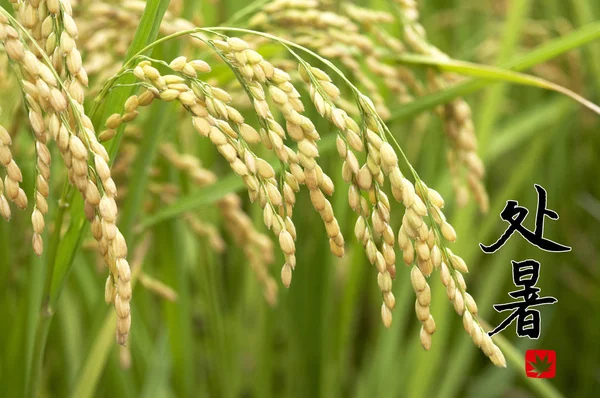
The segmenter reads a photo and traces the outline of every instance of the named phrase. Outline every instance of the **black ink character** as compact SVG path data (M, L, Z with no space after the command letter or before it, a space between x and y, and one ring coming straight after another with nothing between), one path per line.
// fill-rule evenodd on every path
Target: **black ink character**
M541 330L541 324L540 311L528 308L531 307L556 303L558 300L551 296L540 298L538 294L541 288L534 287L539 278L540 267L540 263L534 260L527 260L519 262L512 260L513 283L518 287L523 289L507 293L514 298L523 300L512 303L492 305L497 312L512 310L514 311L499 325L495 329L488 333L491 336L505 329L516 319L517 321L517 335L520 337L527 337L535 339L539 338Z
M522 236L532 244L543 250L551 252L566 252L571 251L571 247L565 246L543 237L544 225L544 217L547 216L556 221L559 217L555 211L546 208L547 200L547 193L545 189L537 184L534 185L538 195L538 201L536 214L535 229L533 233L522 225L529 211L524 207L518 206L518 202L513 200L508 200L505 207L500 214L501 218L511 224L498 240L494 244L487 246L480 243L481 250L486 253L493 253L503 246L510 237L515 231L519 232Z

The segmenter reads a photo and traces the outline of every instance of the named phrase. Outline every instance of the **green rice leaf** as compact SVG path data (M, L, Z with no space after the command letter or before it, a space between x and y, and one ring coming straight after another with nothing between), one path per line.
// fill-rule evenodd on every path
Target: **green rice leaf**
M512 71L508 69L497 67L450 59L445 59L420 55L407 54L401 55L396 58L401 63L436 67L443 71L452 72L475 77L488 81L497 82L508 82L555 91L563 94L578 102L594 112L600 115L600 107L576 93L564 87L541 78L526 74Z
M566 35L550 41L525 55L519 56L501 66L504 68L516 71L522 71L592 42L600 38L600 22L596 22L584 26ZM389 121L409 119L422 112L433 108L438 105L446 103L458 97L462 97L475 92L491 84L493 81L475 80L470 80L426 96L420 98L410 103L404 105L392 114Z

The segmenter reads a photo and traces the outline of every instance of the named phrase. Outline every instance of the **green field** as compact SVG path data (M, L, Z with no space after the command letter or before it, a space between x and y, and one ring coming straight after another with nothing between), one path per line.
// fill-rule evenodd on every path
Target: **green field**
M600 385L600 188L597 174L600 152L600 2L589 0L380 1L292 0L160 0L138 1L4 0L0 2L0 197L0 222L0 397L33 397L594 397ZM555 296L557 304L540 306L540 339L517 336L515 322L488 341L484 336L507 317L492 305L516 301L511 262L529 259L540 262L539 297ZM547 206L561 218L545 218L543 237L573 248L561 254L540 249L516 233L497 252L485 255L478 245L494 243L509 226L500 216L509 199L530 210L523 226L534 231L537 202L535 183L547 190ZM556 350L555 378L527 377L525 351Z

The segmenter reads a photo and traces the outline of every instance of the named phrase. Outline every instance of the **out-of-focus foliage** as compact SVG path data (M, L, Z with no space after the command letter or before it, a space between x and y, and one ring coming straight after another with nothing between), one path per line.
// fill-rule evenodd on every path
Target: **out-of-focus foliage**
M143 267L132 301L133 327L127 349L114 344L114 316L103 300L105 274L89 232L85 232L49 326L44 354L38 353L40 311L48 258L34 256L29 245L30 216L15 212L10 224L0 221L0 385L9 397L32 394L39 388L40 396L306 396L411 397L593 396L600 379L600 321L595 314L600 302L598 258L600 247L600 192L596 172L600 156L599 117L563 95L530 87L486 82L441 74L432 67L398 64L392 52L367 54L351 40L329 47L336 33L322 27L265 20L270 2L172 0L161 27L149 17L139 25L145 2L101 2L82 0L73 3L84 64L91 78L85 109L92 110L94 97L131 52L130 43L137 31L136 53L153 33L162 36L195 26L229 26L261 30L301 44L332 60L373 101L419 175L446 198L446 213L460 238L452 248L470 265L467 283L479 306L480 317L495 326L504 318L491 305L512 300L506 293L513 291L511 261L533 258L541 262L540 295L556 296L558 304L542 307L541 339L516 338L514 324L503 332L499 343L509 361L506 369L495 368L471 341L437 277L431 279L432 312L438 326L429 352L421 348L409 271L399 262L394 288L396 306L391 329L384 328L380 320L381 295L375 283L375 274L353 232L356 215L349 209L346 189L337 189L331 201L346 242L346 255L340 259L332 256L322 223L306 193L299 194L295 209L297 266L290 289L279 286L275 307L264 296L264 287L249 264L261 262L277 280L283 257L267 240L257 245L261 254L246 251L222 211L224 195L239 190L242 208L253 218L255 229L267 239L260 207L250 203L241 183L207 140L197 140L188 116L167 103L154 103L126 128L114 167L131 263ZM600 43L589 39L600 37L600 4L592 0L516 0L454 1L428 0L418 6L427 41L454 59L518 69L568 88L595 103L600 103ZM451 94L455 87L465 87L480 156L487 171L483 182L489 198L489 211L484 214L472 199L464 208L456 204L463 199L446 161L447 141L441 107L458 97ZM484 255L477 244L494 242L507 226L498 216L507 200L517 200L531 211L525 226L532 229L536 203L534 182L547 188L548 206L561 216L557 221L546 219L545 236L574 248L567 254L546 253L516 235L496 254ZM247 118L254 118L246 97L230 70L194 40L182 39L154 47L151 56L169 61L182 53L212 62L211 82L227 89ZM16 81L2 54L1 99L1 123L18 136L13 147L31 147ZM344 187L334 143L335 129L312 109L306 111L322 137L321 162L337 187ZM557 377L549 382L525 378L523 353L527 349L557 350ZM113 89L94 121L99 134L108 115L122 110L130 86ZM354 21L368 37L402 38L402 24L381 15L382 22L365 27ZM214 175L191 176L169 158L173 152L191 154ZM292 58L279 46L253 38L278 68L289 69ZM355 5L396 15L396 2L358 0ZM353 18L347 2L329 0L319 6L333 14ZM55 203L61 195L62 171L53 172ZM33 181L33 165L23 161L24 181ZM386 75L388 66L401 67L405 75ZM70 228L64 236L75 243L79 235ZM390 221L397 231L402 217ZM33 192L33 183L25 183L25 192ZM212 183L197 189L197 180ZM65 226L77 217L67 214ZM159 11L162 2L149 2ZM52 202L50 216L59 208ZM352 99L348 90L341 97Z

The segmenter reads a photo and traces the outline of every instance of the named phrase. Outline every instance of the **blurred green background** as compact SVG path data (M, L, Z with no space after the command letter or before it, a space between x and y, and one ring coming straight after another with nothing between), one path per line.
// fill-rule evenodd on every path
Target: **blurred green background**
M330 255L326 235L306 193L299 194L295 212L298 263L289 291L280 286L279 304L269 308L243 255L225 232L228 251L215 254L207 241L197 239L180 219L174 218L152 226L152 244L143 262L144 271L174 289L178 300L172 303L137 285L134 294L129 366L127 355L114 343L112 310L103 303L104 271L97 271L94 251L79 251L50 327L39 385L42 396L157 397L185 396L332 397L469 397L596 396L600 383L600 299L598 257L600 246L600 189L597 172L600 158L599 118L561 94L522 86L494 84L464 97L471 106L482 158L487 166L486 185L490 199L490 213L482 215L472 202L465 208L456 208L445 159L445 140L441 122L430 109L417 118L393 118L388 124L423 180L446 198L446 212L460 239L450 247L470 265L467 285L479 306L481 318L495 326L503 319L491 305L511 301L507 294L512 289L511 260L535 259L541 262L540 294L558 298L556 305L542 307L542 335L537 341L516 337L514 324L501 333L501 347L509 359L507 369L496 369L471 342L435 274L432 280L432 313L438 325L430 352L421 348L408 269L399 263L394 289L397 300L392 327L386 331L380 320L376 273L352 234L355 216L348 207L339 159L332 152L321 160L338 186L332 202L347 241L347 255L341 260ZM429 41L454 58L498 66L520 59L540 47L595 22L600 14L600 2L592 0L468 0L426 0L418 4ZM20 216L0 228L0 395L23 396L31 358L41 292L36 289L45 277L21 232L28 228L28 216ZM525 225L532 229L536 203L535 182L548 191L548 207L558 212L560 220L546 220L545 236L574 248L569 254L545 253L516 235L497 253L485 256L477 244L494 242L507 226L498 216L507 199L517 200L531 211ZM600 100L600 42L596 41L530 68L527 72L565 86L598 104ZM185 16L206 26L219 25L247 3L231 0L223 1L185 2ZM556 378L546 381L526 378L523 368L525 349L557 350ZM170 107L154 104L142 122L167 134L178 120ZM228 173L207 143L200 145L197 154L209 165ZM218 224L212 203L198 208L199 215ZM365 7L388 10L386 1L356 2ZM248 203L246 209L261 226L260 208ZM323 137L336 133L322 120L316 124ZM401 225L401 206L397 206L393 227ZM281 256L270 268L278 278ZM154 53L166 55L171 49L165 47ZM174 182L183 178L170 170Z

